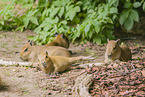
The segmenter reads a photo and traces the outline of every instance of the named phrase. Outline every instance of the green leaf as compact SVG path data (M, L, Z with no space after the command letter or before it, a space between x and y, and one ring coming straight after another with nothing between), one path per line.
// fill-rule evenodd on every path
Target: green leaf
M47 31L51 28L52 28L52 25L49 26L48 24L47 26L45 26L43 30L46 32Z
M77 12L80 12L80 8L81 7L77 6L75 8L74 6L74 10Z
M61 8L58 14L60 18L61 18L64 12L64 7L61 7Z
M139 20L139 16L137 11L136 10L132 10L130 15L132 15L130 16L134 19L133 20L138 22Z
M117 20L117 16L118 17L115 13L112 18L113 22L116 18Z
M53 21L53 23L58 23L59 19L60 18L56 17L55 18Z
M87 24L85 27L85 33L87 33L90 29L91 24Z
M24 18L23 20L25 28L27 28L27 27L29 23L29 18Z
M112 36L113 32L110 30L111 31L107 30L106 33L107 37L111 38L113 35Z
M50 17L54 17L57 13L59 10L59 8L54 8L50 13Z
M39 27L35 28L34 31L35 32L38 34L41 30L41 29L40 25Z
M124 23L124 25L128 32L133 26L133 22L134 23L132 18L130 17L128 17Z
M101 44L101 38L99 37L97 37L96 43L99 44Z
M71 10L69 16L70 20L72 21L76 13L74 10Z
M133 4L130 2L125 2L124 7L124 8L128 8Z
M95 30L98 34L100 30L99 22L95 20L94 19L93 24L95 28Z
M97 36L93 38L93 42L99 44L101 44L101 38Z
M110 13L118 13L118 9L115 7L111 8L110 9Z
M64 32L65 29L62 27L58 29L60 33L61 32Z
M74 5L67 5L66 7L66 11L68 11L72 9L73 9Z
M59 25L63 25L61 24L65 25L68 23L66 22L68 21L64 20L60 22Z
M88 35L89 37L90 40L92 38L93 32L91 30Z
M134 8L137 8L141 6L141 3L139 2L135 2L133 5Z
M124 12L120 15L119 22L122 26L123 24L126 20L127 19L130 12L126 11Z
M145 1L143 4L143 9L145 12Z
M113 22L111 18L110 17L106 17L104 18L105 22L107 22L113 24Z
M36 17L31 17L30 20L31 22L37 25L38 25L38 21Z
M35 11L29 11L27 15L29 17L30 17L35 14L38 10L33 10Z

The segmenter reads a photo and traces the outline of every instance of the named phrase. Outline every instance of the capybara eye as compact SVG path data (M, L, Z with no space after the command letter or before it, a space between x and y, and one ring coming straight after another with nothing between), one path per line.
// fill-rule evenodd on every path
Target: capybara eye
M112 49L116 49L116 45L115 47Z
M45 57L48 58L48 56Z
M25 52L29 49L27 48L23 51Z

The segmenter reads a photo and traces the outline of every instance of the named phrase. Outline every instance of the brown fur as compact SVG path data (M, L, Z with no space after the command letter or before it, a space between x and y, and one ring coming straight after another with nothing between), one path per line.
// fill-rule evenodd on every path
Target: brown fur
M88 57L82 57L84 56L76 57L71 57L57 56L48 56L49 53L45 52L45 53L40 54L38 57L40 68L46 73L53 73L51 72L55 73L58 72L62 72L68 69L69 69L70 65L75 62L82 60L90 60L94 58Z
M53 41L45 45L48 46L60 46L65 48L69 48L69 41L67 37L63 34L58 34Z
M118 59L122 61L126 61L125 62L132 59L132 57L131 50L126 46L119 46L120 44L120 39L119 39L115 41L113 40L109 41L108 39L108 42L107 47L105 55L105 62L112 62Z
M69 57L72 55L67 51L68 50L62 47L54 46L46 46L42 45L44 46L40 45L33 45L31 44L33 43L29 42L23 46L20 52L20 57L21 59L26 61L37 62L38 60L38 54L40 54L46 51L49 53L49 56L64 56Z

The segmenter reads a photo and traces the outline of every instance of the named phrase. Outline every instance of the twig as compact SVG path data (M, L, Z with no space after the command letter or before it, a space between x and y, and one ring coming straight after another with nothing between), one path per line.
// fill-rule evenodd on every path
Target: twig
M131 64L133 68L134 70L135 68L132 63L131 61Z

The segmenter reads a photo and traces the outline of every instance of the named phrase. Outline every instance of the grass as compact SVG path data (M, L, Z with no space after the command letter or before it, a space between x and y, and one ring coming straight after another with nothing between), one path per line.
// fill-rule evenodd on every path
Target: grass
M12 1L13 0L0 0L0 9L4 9L6 5Z

